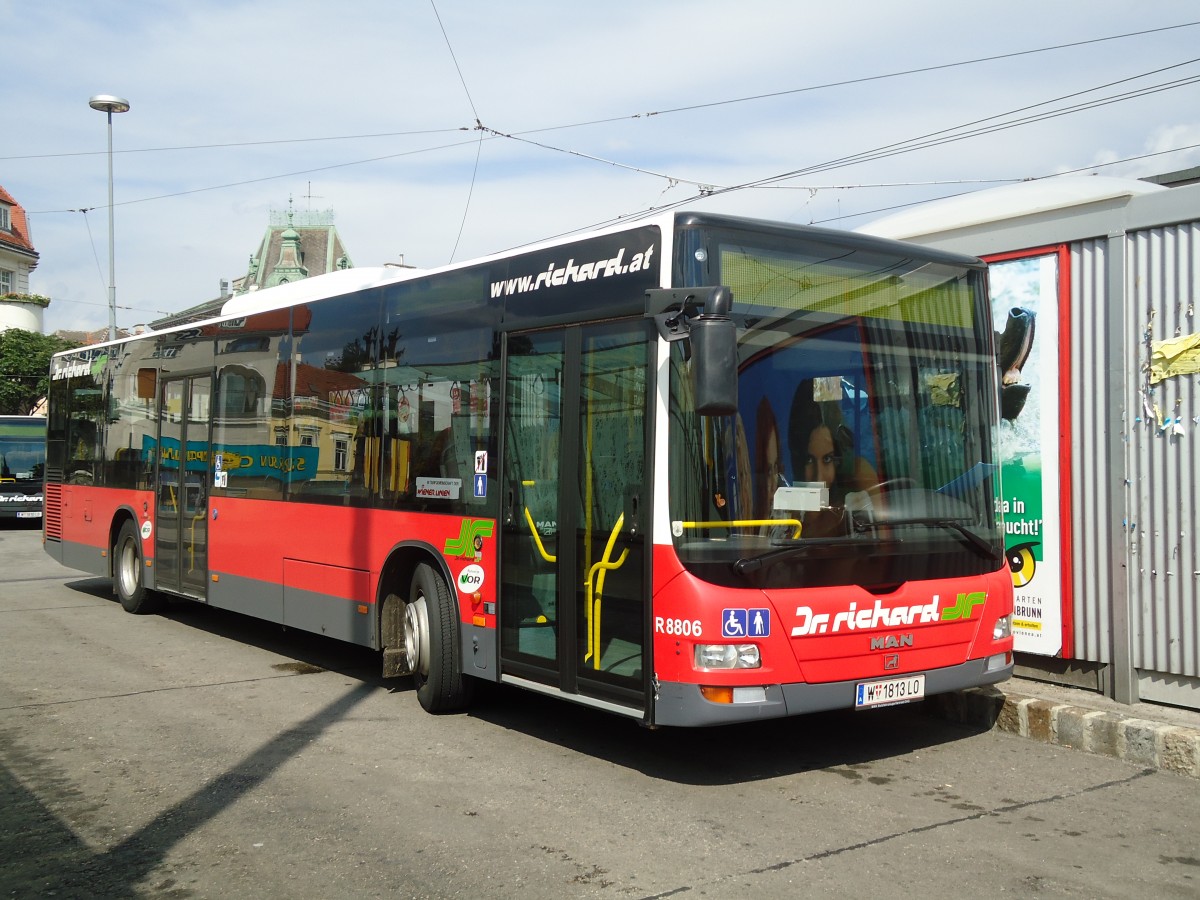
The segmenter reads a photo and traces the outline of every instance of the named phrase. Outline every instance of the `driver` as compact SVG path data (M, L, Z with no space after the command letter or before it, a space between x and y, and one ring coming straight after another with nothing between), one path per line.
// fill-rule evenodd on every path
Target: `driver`
M806 378L798 385L794 394L788 426L789 442L794 472L808 482L824 484L829 491L829 506L822 510L806 514L804 532L808 536L824 536L844 532L843 511L846 494L865 490L878 484L878 476L868 461L854 454L854 436L842 421L840 405L837 401L816 400L814 381Z

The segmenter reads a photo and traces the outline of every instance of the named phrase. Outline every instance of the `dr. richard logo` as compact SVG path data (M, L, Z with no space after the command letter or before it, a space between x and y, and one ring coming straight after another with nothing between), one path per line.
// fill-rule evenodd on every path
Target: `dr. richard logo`
M882 600L876 600L872 606L859 608L856 602L851 602L848 608L835 614L817 613L807 606L799 606L796 610L796 623L790 631L792 638L843 631L868 630L971 618L976 607L987 599L984 592L959 593L954 604L941 610L939 595L934 595L929 603L899 606L885 606Z

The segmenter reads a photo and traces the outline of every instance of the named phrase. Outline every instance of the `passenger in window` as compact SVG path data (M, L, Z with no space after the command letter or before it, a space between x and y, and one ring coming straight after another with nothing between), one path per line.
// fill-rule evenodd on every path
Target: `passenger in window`
M755 518L768 520L772 516L775 491L783 482L783 461L777 419L767 398L763 397L756 410L755 431L755 460L754 475L756 487L754 509Z
M845 533L844 510L847 494L864 491L878 484L878 476L869 462L856 454L854 434L843 424L839 402L830 400L817 400L813 380L807 379L799 383L794 395L788 424L789 446L795 476L798 481L824 484L828 489L829 499L827 508L804 516L804 534L811 537Z

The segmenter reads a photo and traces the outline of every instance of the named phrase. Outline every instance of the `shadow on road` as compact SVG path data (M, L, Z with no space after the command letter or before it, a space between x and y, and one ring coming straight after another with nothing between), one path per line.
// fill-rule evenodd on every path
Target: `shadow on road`
M720 727L648 730L634 722L515 689L505 689L496 693L493 702L473 710L471 714L485 721L670 782L693 785L726 785L793 775L810 771L833 771L853 781L861 777L853 768L986 732L936 719L918 705L863 711L848 710Z
M333 724L341 720L376 689L360 683L328 706L271 739L188 797L161 812L136 831L108 850L92 850L45 803L68 801L71 790L51 765L22 750L16 733L0 732L6 758L20 770L21 780L8 768L0 768L0 880L6 895L121 898L143 896L133 888L159 867L176 844L230 807L272 775ZM161 883L147 886L170 897L173 884Z
M955 724L928 713L923 703L859 711L847 710L727 726L692 729L647 729L632 720L508 686L481 683L475 704L465 714L477 720L668 781L698 785L730 784L833 768L853 779L852 768L986 732L986 727ZM276 624L190 602L172 602L162 616L182 626L263 649L305 665L341 674L358 682L364 690L383 689L402 696L412 692L411 678L382 680L378 652L314 634L290 630ZM67 585L81 592L112 599L105 580L89 579ZM416 697L398 696L394 701L416 707Z

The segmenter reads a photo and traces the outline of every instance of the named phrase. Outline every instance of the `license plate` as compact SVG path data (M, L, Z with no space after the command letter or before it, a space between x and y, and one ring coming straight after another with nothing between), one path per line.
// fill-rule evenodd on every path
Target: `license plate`
M925 674L918 674L905 677L861 683L856 686L855 708L861 708L910 702L925 698Z
M42 518L42 511L23 511L17 513L17 518Z

